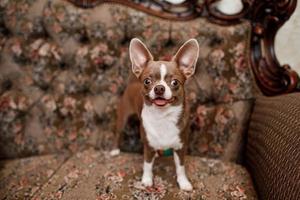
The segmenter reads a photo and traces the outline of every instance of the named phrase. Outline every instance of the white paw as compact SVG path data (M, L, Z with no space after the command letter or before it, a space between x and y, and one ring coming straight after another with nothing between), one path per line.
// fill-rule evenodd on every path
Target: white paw
M151 187L153 184L153 180L151 176L143 176L142 179L142 184L147 187Z
M192 185L191 184L188 179L184 176L185 177L179 177L177 180L178 183L181 190L188 191L192 191L193 189Z
M110 151L110 156L112 156L112 157L116 156L120 154L120 149L114 149Z

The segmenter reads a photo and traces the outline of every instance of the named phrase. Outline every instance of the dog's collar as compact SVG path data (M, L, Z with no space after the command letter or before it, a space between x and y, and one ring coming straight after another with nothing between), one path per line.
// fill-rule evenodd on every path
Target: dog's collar
M172 156L173 154L173 150L171 149L166 149L162 150L157 150L157 154L160 156L169 157L167 156Z

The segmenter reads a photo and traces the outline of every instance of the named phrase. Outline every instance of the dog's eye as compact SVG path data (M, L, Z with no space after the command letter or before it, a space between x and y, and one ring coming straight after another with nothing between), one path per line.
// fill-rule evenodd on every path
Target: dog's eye
M152 83L152 81L148 78L147 77L144 81L144 85L148 85Z
M179 85L179 81L175 79L174 78L171 82L171 86L175 87Z

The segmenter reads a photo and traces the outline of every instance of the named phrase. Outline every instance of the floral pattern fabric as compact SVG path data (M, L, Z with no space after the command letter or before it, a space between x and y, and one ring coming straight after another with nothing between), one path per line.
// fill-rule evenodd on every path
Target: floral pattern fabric
M238 25L226 27L215 25L203 19L181 22L172 22L154 17L139 11L116 4L104 4L92 9L79 9L66 1L28 0L0 0L0 22L3 26L1 33L4 39L0 39L1 64L0 71L0 115L1 143L6 144L0 155L4 157L12 157L70 150L74 152L89 145L108 150L113 142L117 102L125 89L131 66L128 54L128 45L131 38L139 37L146 43L156 59L169 60L183 42L192 37L197 39L200 45L200 51L196 74L187 84L187 97L191 105L190 128L191 141L189 147L190 154L232 160L238 159L241 145L251 106L252 92L252 79L248 62L247 45L249 26L247 21ZM141 145L138 134L137 122L133 116L124 131L125 139L122 148L127 151L141 151Z
M141 155L121 153L118 157L110 157L108 152L98 151L89 149L81 152L78 152L62 165L56 172L41 188L32 198L37 200L42 199L100 199L144 199L171 199L182 200L189 199L193 200L200 199L231 199L235 200L246 199L252 200L257 199L250 176L244 168L236 164L223 162L219 160L209 159L203 158L187 157L186 164L186 170L194 188L192 192L188 192L180 191L176 183L174 163L171 157L158 158L154 166L154 186L150 187L145 187L141 185L141 180L143 159Z
M54 175L56 171L70 156L66 154L62 154L58 155L51 155L39 156L14 160L10 160L0 161L1 170L0 177L0 194L1 198L10 200L19 199L31 199L35 193L37 193L48 180Z

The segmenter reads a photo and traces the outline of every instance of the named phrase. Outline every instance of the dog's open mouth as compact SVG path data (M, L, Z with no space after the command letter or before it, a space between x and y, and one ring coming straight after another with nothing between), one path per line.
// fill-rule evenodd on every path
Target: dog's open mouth
M159 97L155 98L152 102L156 105L159 106L163 106L167 105L167 104L172 102L174 98L169 99L161 98L163 97Z

